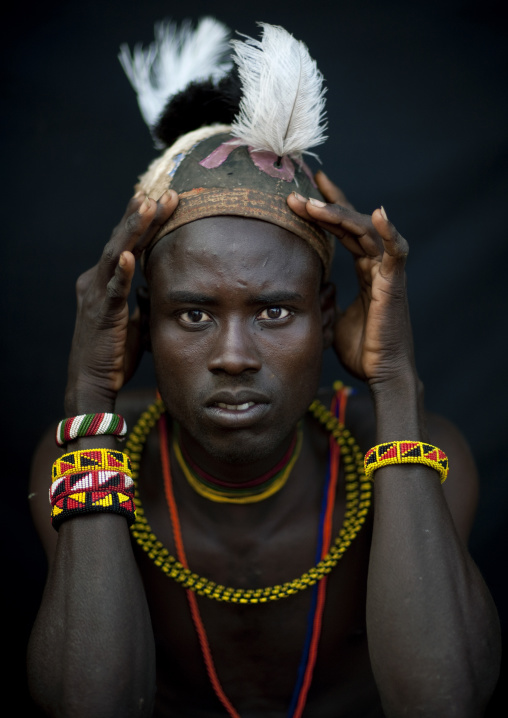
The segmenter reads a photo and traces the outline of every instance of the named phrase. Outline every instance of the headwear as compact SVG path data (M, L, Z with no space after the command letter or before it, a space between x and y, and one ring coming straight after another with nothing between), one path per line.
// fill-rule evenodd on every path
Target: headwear
M287 229L303 239L317 252L328 276L333 253L333 241L319 226L301 218L290 210L285 199L292 190L308 197L322 198L302 155L325 140L323 78L304 45L282 28L260 23L263 33L260 41L247 37L231 42L241 84L241 94L232 104L230 84L234 84L234 75L228 74L232 64L224 61L228 31L224 26L206 17L193 33L187 23L179 34L171 23L156 26L156 41L146 51L136 47L133 58L124 45L119 58L138 94L138 100L145 119L158 139L172 145L150 165L136 187L157 200L169 186L178 192L180 199L177 209L156 235L149 248L169 232L196 219L219 215L236 215L264 220ZM181 132L185 111L189 132ZM166 76L171 80L164 91Z

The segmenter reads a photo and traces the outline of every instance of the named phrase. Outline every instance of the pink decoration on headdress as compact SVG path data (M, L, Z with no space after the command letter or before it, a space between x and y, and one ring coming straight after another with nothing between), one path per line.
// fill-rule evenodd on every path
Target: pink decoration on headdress
M255 150L249 146L248 148L249 154L256 167L270 176L290 182L294 179L295 171L295 166L289 156L283 156L280 160L280 166L277 166L279 159L277 155L271 151L261 150ZM214 169L220 167L226 160L234 149L245 144L238 139L234 138L221 144L199 163L202 166L207 169ZM313 179L310 171L303 161L296 159L295 161L299 164L313 182Z
M282 179L288 182L293 180L295 172L295 168L293 163L289 156L282 156L280 166L277 165L279 159L275 152L262 150L256 151L251 147L247 147L252 160L259 169L272 177Z
M202 166L208 169L215 169L222 165L236 147L240 146L239 140L233 139L221 144L199 163Z

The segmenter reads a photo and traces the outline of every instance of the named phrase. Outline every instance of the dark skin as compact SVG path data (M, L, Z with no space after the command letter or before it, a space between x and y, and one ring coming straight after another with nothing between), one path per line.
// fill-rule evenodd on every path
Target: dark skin
M317 179L329 203L323 207L292 195L287 200L292 210L329 228L355 257L360 286L359 299L344 314L335 312L333 288L321 284L318 258L306 244L283 229L255 220L224 216L196 221L160 241L151 254L147 270L149 296L142 313L129 320L126 303L137 257L178 203L173 191L157 202L134 197L98 265L78 282L78 317L70 363L66 415L117 408L132 423L152 397L117 398L117 392L134 369L147 324L161 395L183 428L182 441L203 468L226 480L256 476L277 462L287 447L296 424L317 392L322 350L332 342L346 370L368 382L373 398L351 398L346 422L364 450L381 441L405 438L430 440L448 453L453 470L443 488L435 471L419 465L387 467L375 472L375 506L369 521L329 578L322 636L307 711L314 717L402 715L480 716L495 683L499 654L497 619L491 599L465 547L476 500L476 473L462 437L446 421L424 415L422 389L414 365L404 274L407 244L379 209L371 217L357 214L322 173ZM46 493L50 463L58 453L46 440L35 458L32 488L34 515L51 562L48 583L30 646L29 660L32 692L51 715L82 716L151 715L155 680L157 684L154 716L219 716L225 714L210 688L182 589L162 574L136 546L132 547L124 518L111 515L87 516L64 523L58 535L49 527ZM271 585L295 578L313 565L320 498L327 457L327 434L306 416L302 453L284 490L261 503L247 506L216 504L195 494L173 461L172 470L187 556L192 570L227 585L247 587ZM198 599L222 686L242 718L286 715L302 647L310 594L306 592L266 606L239 606ZM143 504L153 530L171 552L175 552L163 491L158 442L156 434L149 436L141 468ZM332 532L338 534L344 511L343 482L340 478ZM95 438L74 442L67 450L115 443ZM234 411L219 404L247 404L248 408Z

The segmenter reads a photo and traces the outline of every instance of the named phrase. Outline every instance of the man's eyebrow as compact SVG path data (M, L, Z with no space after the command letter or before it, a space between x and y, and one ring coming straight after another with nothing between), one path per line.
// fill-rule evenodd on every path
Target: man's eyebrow
M296 291L280 290L258 294L250 297L248 301L249 304L274 304L272 305L303 301L304 299L303 295Z
M304 301L303 295L296 291L280 290L270 292L267 292L249 296L247 300L248 305L272 305ZM166 301L177 304L185 304L215 306L220 305L220 299L206 294L184 290L169 290L166 295Z
M170 290L166 295L167 301L172 303L179 304L208 305L217 305L218 303L217 299L208 295L200 293L183 290Z

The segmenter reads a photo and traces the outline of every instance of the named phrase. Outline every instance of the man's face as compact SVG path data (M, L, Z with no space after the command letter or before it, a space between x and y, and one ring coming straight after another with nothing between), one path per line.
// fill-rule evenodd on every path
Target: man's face
M314 397L318 386L324 342L323 325L331 310L322 311L323 294L320 290L321 267L317 254L303 241L284 229L264 221L227 216L202 219L183 226L161 240L151 252L147 273L150 295L150 336L159 390L171 416L179 422L188 447L225 463L250 463L272 457L289 438Z

